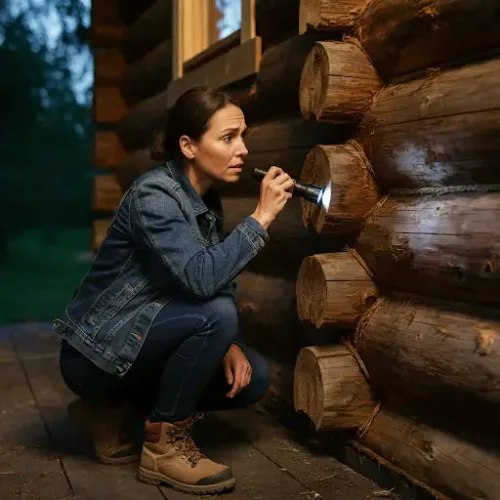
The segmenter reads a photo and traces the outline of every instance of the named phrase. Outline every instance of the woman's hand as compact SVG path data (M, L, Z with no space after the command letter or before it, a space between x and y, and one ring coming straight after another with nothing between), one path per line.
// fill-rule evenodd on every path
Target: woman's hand
M262 181L261 186L260 200L255 211L252 215L266 230L284 207L286 203L292 196L291 190L296 182L279 167L273 166L267 172Z
M232 386L231 390L226 394L228 398L232 398L247 386L250 384L252 370L251 366L241 348L235 344L232 344L223 360L223 364L224 370L228 384Z

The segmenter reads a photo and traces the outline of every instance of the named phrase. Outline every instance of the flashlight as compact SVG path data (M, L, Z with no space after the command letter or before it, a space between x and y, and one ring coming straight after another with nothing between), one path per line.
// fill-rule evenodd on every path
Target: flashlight
M323 188L313 185L308 185L296 182L292 191L293 195L299 196L312 203L317 204L321 203L328 208L330 195L330 186ZM252 178L261 179L266 175L267 171L259 168L254 168Z

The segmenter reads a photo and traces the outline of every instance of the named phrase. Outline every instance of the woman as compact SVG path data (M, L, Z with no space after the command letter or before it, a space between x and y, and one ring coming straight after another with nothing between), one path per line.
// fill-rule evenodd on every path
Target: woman
M234 279L268 241L267 229L287 203L294 181L278 167L271 167L261 184L260 198L255 209L222 242L221 205L214 186L216 182L233 183L239 179L247 152L243 139L246 125L242 110L224 93L206 88L195 88L182 95L171 110L163 141L165 163L138 178L125 194L96 257L62 317L54 321L54 329L63 339L60 358L62 375L66 383L81 399L69 406L70 415L91 430L98 459L106 463L124 463L137 459L138 451L131 436L120 442L121 431L128 417L142 415L144 435L137 478L152 484L167 483L179 490L196 493L212 493L234 487L235 480L229 467L215 463L202 455L191 438L191 427L201 411L246 407L261 398L268 388L268 369L264 360L245 345L238 328Z

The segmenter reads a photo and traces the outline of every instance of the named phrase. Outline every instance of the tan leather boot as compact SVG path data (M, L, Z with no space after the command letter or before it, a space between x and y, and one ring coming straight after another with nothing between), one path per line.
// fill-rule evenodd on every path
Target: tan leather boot
M68 406L68 415L70 420L90 435L96 456L100 462L111 465L120 465L138 461L140 455L141 443L140 437L127 432L126 426L134 419L140 418L131 407L125 406L117 408L104 405L99 405L78 399L71 402Z
M184 421L173 424L164 422L152 423L147 420L145 426L145 437L137 476L140 481L156 485L164 482L177 490L190 493L205 494L220 492L233 488L236 482L229 467L211 461L199 451L191 436L191 428L196 418L192 417Z

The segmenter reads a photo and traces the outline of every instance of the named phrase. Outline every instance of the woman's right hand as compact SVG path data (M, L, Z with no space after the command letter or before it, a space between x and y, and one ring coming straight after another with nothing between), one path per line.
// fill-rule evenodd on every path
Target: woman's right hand
M255 211L251 216L257 220L266 230L281 211L292 196L291 190L296 182L279 167L273 166L268 170L261 183L260 199Z

